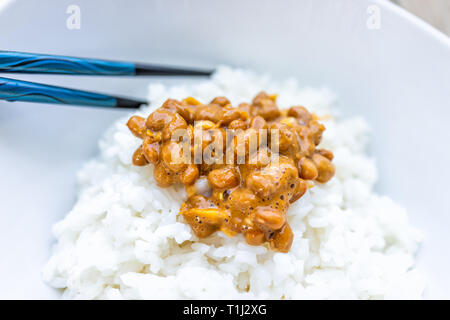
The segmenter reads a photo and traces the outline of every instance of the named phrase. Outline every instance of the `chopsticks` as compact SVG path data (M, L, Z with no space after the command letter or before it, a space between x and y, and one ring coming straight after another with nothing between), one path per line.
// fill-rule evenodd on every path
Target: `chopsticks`
M7 51L0 51L0 73L27 73L77 75L106 76L210 76L214 70L206 70L182 68L139 63L114 61L84 58L63 56Z
M12 102L17 101L47 103L73 105L118 108L138 108L142 105L148 102L139 100L103 94L55 86L0 77L0 99Z
M27 53L8 51L0 51L0 73L56 74L69 75L114 76L210 76L214 70L205 70L127 62L112 61L104 60L52 55ZM118 108L138 108L147 102L142 100L67 88L43 84L0 77L0 99L12 102L19 101L73 105Z

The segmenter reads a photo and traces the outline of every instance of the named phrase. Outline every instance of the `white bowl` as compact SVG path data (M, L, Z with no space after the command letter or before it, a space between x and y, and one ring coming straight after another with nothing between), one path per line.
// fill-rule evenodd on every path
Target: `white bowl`
M380 174L378 192L388 195L407 207L412 222L427 234L418 258L418 267L430 278L426 298L450 298L450 259L448 252L450 241L450 150L449 146L450 136L450 45L447 37L413 16L386 1L313 0L295 1L256 0L140 1L77 0L81 13L81 29L70 30L66 26L68 4L64 1L12 1L0 14L0 48L10 50L210 67L219 64L229 64L268 72L278 76L297 76L302 85L327 86L339 94L339 105L344 115L363 115L373 127L371 154L376 157ZM124 112L49 105L0 102L0 247L2 252L0 298L58 298L58 292L47 287L41 280L41 269L49 255L52 241L51 225L65 215L75 201L75 175L78 167L97 152L97 140L110 123ZM147 84L154 79L108 78L52 76L20 76L16 78L141 97L145 97ZM380 13L379 30L376 19L377 9Z

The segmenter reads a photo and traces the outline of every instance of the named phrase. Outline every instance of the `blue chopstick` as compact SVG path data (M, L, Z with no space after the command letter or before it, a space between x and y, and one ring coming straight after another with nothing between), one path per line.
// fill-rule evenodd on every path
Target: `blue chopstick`
M148 102L139 100L84 91L54 86L0 77L0 99L12 102L17 101L60 104L86 106L91 106L113 108L138 108L142 105Z
M113 61L73 57L42 54L28 53L9 51L0 51L0 73L28 73L51 74L80 75L113 76L210 76L214 70L204 70L146 64L138 63Z

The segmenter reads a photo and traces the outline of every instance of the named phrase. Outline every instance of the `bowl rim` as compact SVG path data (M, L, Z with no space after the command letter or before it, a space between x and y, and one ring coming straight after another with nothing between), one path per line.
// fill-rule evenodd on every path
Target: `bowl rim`
M408 11L399 5L389 0L365 0L368 5L378 5L382 6L404 20L405 22L415 26L419 29L426 33L430 36L450 49L450 37L430 24L419 17ZM17 0L0 0L0 15L12 4Z
M450 48L450 37L430 24L419 17L408 11L402 7L388 0L376 0L375 3L384 7L392 12L398 16L404 19L404 21L417 27L428 34L433 38ZM371 2L370 0L366 0L367 2Z

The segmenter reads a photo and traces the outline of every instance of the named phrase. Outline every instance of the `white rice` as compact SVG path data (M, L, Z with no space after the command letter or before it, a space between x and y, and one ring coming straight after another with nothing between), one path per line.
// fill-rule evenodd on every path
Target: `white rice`
M389 198L375 194L372 189L377 175L374 161L364 154L370 128L362 118L341 120L333 107L334 95L326 89L300 88L293 79L282 82L273 81L270 77L222 67L211 80L200 84L167 88L160 84L149 86L149 98L153 103L152 107L139 111L143 115L147 115L168 97L181 99L191 95L204 103L219 95L226 95L233 104L249 101L260 90L278 94L278 105L283 108L300 104L319 115L332 115L324 122L326 129L321 146L332 150L335 155L336 176L324 185L316 185L289 209L289 221L295 236L291 251L286 254L273 252L262 246L248 246L241 236L230 238L219 232L207 239L197 239L177 213L184 196L182 188L157 188L152 175L152 166L136 167L131 164L131 156L140 143L125 126L128 116L116 122L99 142L100 156L86 164L78 174L80 188L77 203L64 219L55 225L53 231L57 240L51 257L44 269L44 281L56 288L64 288L63 298L104 299L311 299L368 299L421 298L425 285L424 277L413 268L415 253L422 238L421 233L409 224L406 211Z

